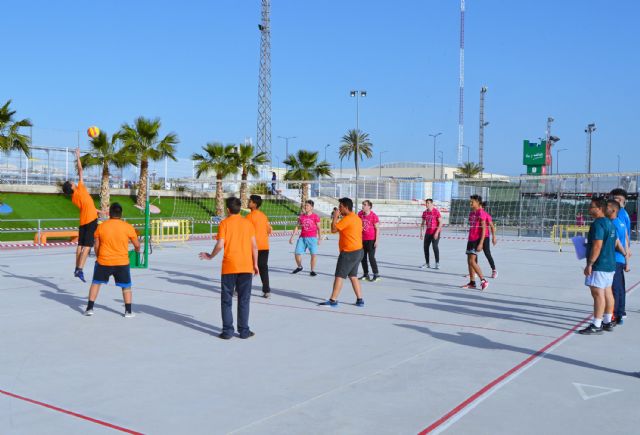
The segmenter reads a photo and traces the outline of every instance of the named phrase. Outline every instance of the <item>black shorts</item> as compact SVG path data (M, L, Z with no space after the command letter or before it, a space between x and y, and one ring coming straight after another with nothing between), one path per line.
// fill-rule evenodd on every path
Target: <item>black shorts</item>
M89 247L93 247L95 239L94 238L95 232L97 228L98 224L97 219L87 224L79 226L79 231L78 246Z
M335 276L345 279L348 277L356 277L357 275L358 267L362 260L365 252L361 249L360 250L348 252L340 252L337 263L335 272Z
M130 273L130 265L110 266L105 266L101 265L96 261L94 268L94 272L92 282L94 284L108 284L110 276L113 276L115 281L115 285L122 288L130 288L132 285Z
M479 243L479 240L475 240L471 241L468 241L466 249L466 254L469 255L477 255L477 253L482 251L476 251L477 248Z

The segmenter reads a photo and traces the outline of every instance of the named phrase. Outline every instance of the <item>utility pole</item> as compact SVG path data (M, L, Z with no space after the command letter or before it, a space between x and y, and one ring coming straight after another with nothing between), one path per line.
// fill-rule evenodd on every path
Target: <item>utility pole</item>
M442 134L442 132L440 132L436 134L429 134L430 137L433 137L433 178L435 181L436 177L436 140L438 136Z
M266 153L268 159L271 161L271 147L272 143L271 128L271 53L270 30L270 4L271 0L261 0L261 13L262 19L258 27L261 37L259 79L258 102L257 127L257 151Z
M489 89L485 86L482 86L480 93L480 113L479 136L479 156L480 176L481 179L483 175L484 165L483 155L484 149L484 128L490 123L484 121L484 115L485 95Z
M551 125L554 121L554 117L547 117L546 130L545 153L545 165L547 169L547 173L550 174L553 172L552 167L552 161L550 161L548 165L546 161L547 157L551 160L552 158L551 153L552 155L551 147L552 145L550 140L551 136Z
M465 6L465 0L460 0L460 31L459 64L459 111L458 134L458 138L457 157L458 165L462 165L462 150L464 143L464 115L463 117L464 109L464 28Z
M586 130L584 130L587 135L587 156L586 169L588 174L591 174L592 147L592 132L596 131L596 127L595 123L591 123L587 125Z

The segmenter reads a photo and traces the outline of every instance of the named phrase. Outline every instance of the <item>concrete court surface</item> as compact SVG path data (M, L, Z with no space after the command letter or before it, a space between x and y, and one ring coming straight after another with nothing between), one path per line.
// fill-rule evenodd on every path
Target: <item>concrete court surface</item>
M485 292L459 289L465 281L465 240L441 240L441 270L422 270L422 243L418 238L383 236L377 256L383 281L363 284L366 307L358 308L350 285L345 284L337 309L315 306L329 296L337 253L336 237L321 244L316 278L309 276L308 255L304 259L305 271L293 276L293 248L284 237L272 239L270 258L273 298L262 299L259 278L255 277L250 322L255 338L220 341L219 257L210 262L197 259L197 252L213 248L209 240L154 249L149 270L133 270L135 319L124 319L120 289L112 285L103 286L93 317L82 317L89 286L72 277L74 247L0 251L0 434L105 434L110 433L191 434L415 434L425 430L455 434L639 433L640 316L635 291L628 293L626 324L600 336L581 336L571 332L591 313L591 297L582 283L582 265L571 252L558 253L549 242L502 241L493 250L500 275ZM627 278L628 289L640 283L638 248ZM89 258L86 269L90 278L94 258ZM488 272L487 261L481 257L481 265Z

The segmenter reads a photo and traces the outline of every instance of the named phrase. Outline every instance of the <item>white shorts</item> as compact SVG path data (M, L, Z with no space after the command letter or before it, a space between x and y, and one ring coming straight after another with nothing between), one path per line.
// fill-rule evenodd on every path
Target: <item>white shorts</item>
M615 272L593 271L591 275L585 278L585 285L592 287L603 288L611 287L612 285Z

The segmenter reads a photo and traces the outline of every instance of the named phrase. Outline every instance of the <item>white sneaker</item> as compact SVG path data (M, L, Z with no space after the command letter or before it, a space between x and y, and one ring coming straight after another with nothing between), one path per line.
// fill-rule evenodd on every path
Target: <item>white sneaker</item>
M135 313L131 312L125 312L124 315L125 318L131 318L135 317Z
M430 268L430 264L426 263L421 266L419 267L422 269L428 269Z
M92 316L94 313L93 309L88 309L90 310L85 310L85 312L83 314L86 316Z
M435 268L437 270L439 270L439 263L436 263Z

